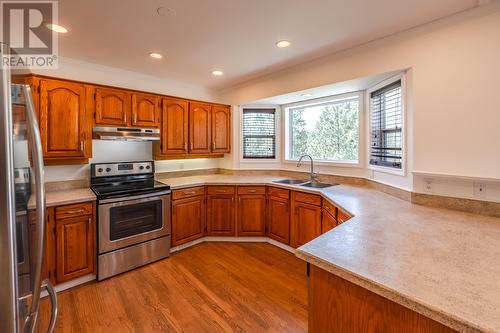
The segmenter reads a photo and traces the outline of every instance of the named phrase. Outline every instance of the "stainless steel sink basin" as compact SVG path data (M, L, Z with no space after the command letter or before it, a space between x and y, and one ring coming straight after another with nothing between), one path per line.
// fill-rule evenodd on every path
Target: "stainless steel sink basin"
M315 181L309 182L299 185L301 186L315 188L324 188L334 186L339 184L334 184L324 183Z
M273 180L273 182L278 183L285 184L289 184L294 185L307 183L308 181L309 180L297 179L282 179L280 180Z

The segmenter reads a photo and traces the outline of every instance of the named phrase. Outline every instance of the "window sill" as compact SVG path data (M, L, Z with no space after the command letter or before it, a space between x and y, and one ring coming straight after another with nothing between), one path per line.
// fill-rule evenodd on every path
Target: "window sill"
M391 174L399 176L404 177L406 176L406 172L404 168L404 167L400 170L387 167L383 167L379 166L368 165L368 169L371 170L384 173Z
M318 160L314 160L314 165L317 166L324 166L337 167L358 168L362 168L361 162L357 161L332 161ZM299 160L290 160L286 159L282 161L285 164L297 164ZM307 160L303 160L302 164L308 164L310 160L308 158Z
M240 161L240 163L261 164L280 163L280 160L278 159L247 159L241 158Z

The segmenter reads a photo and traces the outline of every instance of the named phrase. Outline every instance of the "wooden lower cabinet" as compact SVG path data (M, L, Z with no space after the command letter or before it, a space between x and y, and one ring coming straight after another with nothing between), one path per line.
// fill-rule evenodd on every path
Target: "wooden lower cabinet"
M207 194L207 235L212 236L235 236L235 194ZM210 193L210 187L208 192Z
M207 236L266 236L284 244L294 247L298 247L306 243L337 226L341 222L337 222L337 207L315 194L297 191L293 191L273 186L230 186L200 186L174 190L172 194L172 246L177 246ZM346 221L348 215L339 215Z
M335 332L359 332L374 333L378 332L397 333L401 332L410 333L451 333L456 331L416 312L326 271L311 264L309 280L309 301L308 332L312 333Z
M49 278L53 284L65 282L89 274L95 273L96 258L95 217L95 202L46 208L46 250L42 274L42 278ZM35 212L30 210L30 250L33 255L34 249L34 241L36 233Z
M337 226L337 222L336 218L323 208L322 215L321 229L321 233L323 233L327 232Z
M171 238L172 246L177 246L202 237L204 236L206 223L205 214L205 195L199 195L197 196L184 198L172 201L172 233ZM197 193L194 190L193 193Z
M321 224L322 210L321 206L296 200L296 196L303 196L302 192L294 192L292 194L292 204L291 227L291 246L297 248L322 234L322 230ZM311 198L307 197L308 201Z
M290 245L290 204L289 199L285 199L280 197L272 196L268 196L267 215L267 235L271 238L285 244Z
M89 274L94 272L95 260L95 223L93 215L85 215L77 217L69 218L60 220L56 220L56 247L57 251L56 264L56 279L58 283L65 282L72 279Z
M244 194L238 196L237 210L238 214L237 219L237 232L238 236L265 236L266 218L266 198L265 194Z

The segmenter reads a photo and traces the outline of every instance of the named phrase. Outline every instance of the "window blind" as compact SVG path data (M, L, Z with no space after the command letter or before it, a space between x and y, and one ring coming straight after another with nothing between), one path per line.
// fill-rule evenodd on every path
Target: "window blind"
M402 169L402 154L403 150L402 141L402 106L401 79L371 93L370 98L371 122L371 137L370 164L373 165L393 168L398 169Z
M276 158L276 146L275 113L275 109L243 109L243 158L250 159L272 159Z

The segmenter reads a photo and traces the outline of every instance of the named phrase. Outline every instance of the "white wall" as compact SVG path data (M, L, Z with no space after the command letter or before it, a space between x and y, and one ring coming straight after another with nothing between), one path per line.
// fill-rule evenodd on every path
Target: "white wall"
M494 3L383 39L373 42L249 82L222 93L221 99L236 105L246 104L258 100L291 92L407 68L411 68L411 106L410 115L413 125L410 134L413 139L409 152L409 170L432 174L441 174L475 178L500 179L500 114L499 110L500 100L500 44L499 40L500 24L500 3ZM382 174L373 174L375 179L404 188L421 188L421 177L403 180ZM335 174L338 169L331 169ZM454 177L447 180L453 182Z
M127 142L115 141L93 140L93 157L88 163L120 162L152 160L152 147L150 142ZM87 179L90 178L90 164L85 165L45 166L45 182L57 181ZM155 171L160 172L188 170L193 170L211 168L218 168L220 159L188 159L184 160L171 160L155 161Z

